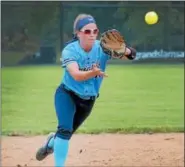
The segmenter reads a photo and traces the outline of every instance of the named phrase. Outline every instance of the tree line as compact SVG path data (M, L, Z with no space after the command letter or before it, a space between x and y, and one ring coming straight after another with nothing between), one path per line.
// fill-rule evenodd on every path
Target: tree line
M135 2L131 1L115 2L62 2L56 1L52 2L22 1L17 2L1 1L1 7L2 14L1 35L2 39L1 45L2 51L19 50L29 50L34 51L39 48L40 45L53 45L59 48L63 43L72 37L73 26L73 22L76 16L80 13L87 13L93 15L96 20L101 33L108 29L115 28L121 32L129 44L141 50L152 50L156 49L171 50L180 50L184 49L184 2L177 2L173 1L169 2ZM145 23L144 18L145 13L152 10L157 12L159 16L159 21L157 24L150 26Z

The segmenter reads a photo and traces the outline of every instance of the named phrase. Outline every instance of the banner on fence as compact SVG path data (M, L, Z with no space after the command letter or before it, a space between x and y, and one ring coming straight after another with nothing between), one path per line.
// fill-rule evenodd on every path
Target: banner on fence
M146 52L137 52L137 56L135 60L139 60L152 59L158 59L163 58L161 59L170 58L184 58L184 52L181 51L177 52L168 52L161 50L160 51Z

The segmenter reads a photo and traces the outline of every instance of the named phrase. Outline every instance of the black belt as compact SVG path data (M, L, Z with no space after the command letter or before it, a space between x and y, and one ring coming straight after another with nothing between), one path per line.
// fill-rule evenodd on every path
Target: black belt
M67 92L71 94L79 97L80 98L84 100L94 100L99 97L99 93L97 96L87 96L89 97L82 96L69 89L66 85L62 84L59 86L62 88Z

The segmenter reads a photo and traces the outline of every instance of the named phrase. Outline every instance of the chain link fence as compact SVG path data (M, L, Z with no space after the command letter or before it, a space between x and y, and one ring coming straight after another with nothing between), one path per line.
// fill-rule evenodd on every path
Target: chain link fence
M1 49L2 65L37 64L45 64L58 62L60 57L60 52L65 42L71 39L73 28L73 23L76 16L81 13L87 13L94 16L101 33L109 29L116 28L123 34L128 44L136 48L142 57L147 52L156 52L162 53L166 52L177 55L176 52L180 53L184 52L184 2L129 2L125 1L121 2L65 2L44 2L30 1L31 2L22 1L16 2L2 1L1 4L2 13L1 40ZM144 15L150 10L153 10L157 12L159 16L159 22L154 25L147 25L144 20ZM185 57L182 53L180 57Z

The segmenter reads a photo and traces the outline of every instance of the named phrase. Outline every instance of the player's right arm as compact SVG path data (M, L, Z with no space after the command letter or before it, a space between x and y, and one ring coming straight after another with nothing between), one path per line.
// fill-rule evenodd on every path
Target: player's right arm
M72 77L77 81L82 81L87 80L94 77L98 75L103 77L107 75L99 69L96 65L93 65L93 66L92 70L86 71L81 71L79 68L79 66L77 62L77 58L75 57L75 53L73 53L70 51L64 50L62 53L62 66L66 68Z
M80 71L77 62L73 62L67 65L67 69L73 78L77 81L82 81L87 80L94 77L98 75L98 76L102 76L102 77L106 76L104 72L102 72L95 64L92 69L93 70L85 71Z

